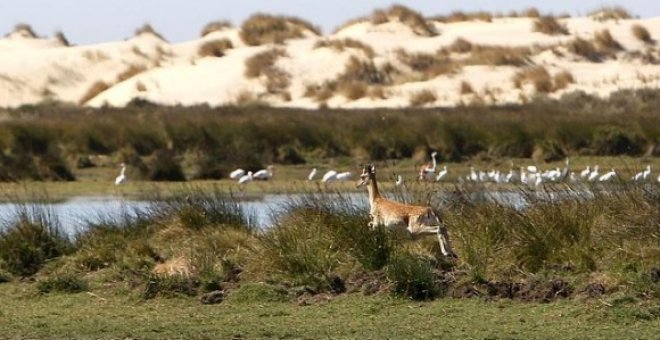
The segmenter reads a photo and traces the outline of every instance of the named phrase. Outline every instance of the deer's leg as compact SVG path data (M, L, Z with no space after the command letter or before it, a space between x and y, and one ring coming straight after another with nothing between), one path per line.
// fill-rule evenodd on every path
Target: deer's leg
M447 231L446 227L442 226L437 228L437 232L441 250L444 256L448 256L452 257L457 258L457 256L453 250Z

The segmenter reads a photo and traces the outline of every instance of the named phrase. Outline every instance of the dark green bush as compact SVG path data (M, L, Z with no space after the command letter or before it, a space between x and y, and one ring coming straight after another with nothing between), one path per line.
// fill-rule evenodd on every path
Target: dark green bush
M37 280L37 290L41 293L59 292L64 293L76 293L86 291L88 290L88 283L77 274L71 273L66 273L62 274L53 274L43 279Z
M412 254L401 253L396 255L388 266L387 269L388 278L394 282L394 288L393 293L400 296L404 296L414 300L427 300L435 298L440 293L439 288L435 281L434 269L429 260Z
M72 252L74 248L67 236L63 231L56 217L46 207L36 207L20 206L16 212L14 218L0 228L0 260L4 261L7 271L15 275L28 276L35 274L47 261Z

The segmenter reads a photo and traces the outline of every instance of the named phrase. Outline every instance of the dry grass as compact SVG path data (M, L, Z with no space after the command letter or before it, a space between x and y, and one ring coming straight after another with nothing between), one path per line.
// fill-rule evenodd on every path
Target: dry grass
M365 61L355 57L351 57L348 62L345 70L343 74L339 76L339 82L349 82L354 81L363 82L369 85L383 85L391 83L391 76L392 70L388 68L380 69L371 60Z
M204 26L201 31L200 36L203 37L213 32L221 31L232 27L232 24L228 21L212 21Z
M363 17L350 20L343 24L334 31L337 32L356 23L368 21L374 25L378 25L390 22L400 22L411 28L414 33L421 36L435 36L438 34L433 25L429 24L426 20L420 13L402 5L396 4L386 9L377 9L368 17Z
M55 34L55 38L61 45L66 47L70 46L70 42L69 41L66 37L62 31L57 31Z
M409 53L402 49L396 51L398 59L414 71L420 74L423 80L431 79L443 75L453 74L460 70L460 64L452 62L450 58L442 53L431 54L427 53Z
M429 20L436 21L444 23L450 23L470 21L475 20L487 22L492 22L493 17L492 13L485 11L469 12L455 11L448 15L441 15L430 17Z
M532 84L537 92L546 93L552 92L553 88L552 79L548 71L544 67L540 66L531 66L522 69L516 73L513 77L514 86L520 89L525 84Z
M79 103L79 105L83 105L85 104L100 94L110 88L109 84L103 81L98 81L94 83L93 83L84 95L80 98Z
M572 53L583 57L590 61L594 62L598 62L602 61L602 56L596 48L593 42L578 37L566 45L567 50Z
M132 64L128 66L128 68L123 71L119 74L118 73L116 82L119 83L131 78L147 70L147 67L143 65L136 65Z
M314 48L330 48L335 50L341 52L347 49L357 49L363 51L368 58L373 58L375 55L373 48L369 45L358 40L347 38L343 39L323 39L318 41L314 46Z
M257 13L248 18L242 25L240 35L241 39L248 45L253 46L272 43L280 44L289 39L295 39L304 37L304 29L320 36L320 30L308 22L302 19L294 17L279 16Z
M38 36L31 26L31 25L24 23L19 23L14 26L14 27L13 31L11 33L7 34L7 36L12 33L19 32L23 31L23 36L27 37L28 38L38 38Z
M368 87L366 83L357 81L349 81L347 82L343 82L338 85L338 92L343 96L350 100L356 100L362 98L366 96L368 91Z
M530 48L524 47L491 46L487 45L473 45L472 48L470 57L463 61L465 65L480 65L503 66L522 66L530 64L529 58L532 52Z
M312 98L318 102L324 102L333 97L337 89L337 84L336 80L331 82L326 82L322 84L308 84L305 88L304 96Z
M634 24L636 25L631 26L631 31L634 36L639 40L643 42L648 44L652 44L654 42L648 30L643 26L639 24Z
M198 49L198 55L201 57L221 57L225 55L225 50L233 48L233 44L229 39L223 38L224 39L219 39L208 41L202 44Z
M153 28L150 24L146 23L144 25L135 30L134 36L139 36L143 34L150 34L155 36L161 40L163 41L167 41L162 35Z
M612 37L611 32L607 29L599 31L594 32L594 43L597 50L604 53L618 51L623 49L622 45Z
M565 25L560 24L553 16L543 16L534 21L533 27L533 31L538 32L549 35L567 35L569 32Z
M473 94L474 92L472 85L470 83L466 81L462 81L460 84L459 92L462 96L463 95Z
M110 59L110 58L107 54L100 50L87 50L83 52L83 57L89 61L95 63L105 61Z
M573 76L569 71L565 70L556 74L553 78L553 84L554 82L553 90L560 90L565 88L569 85L575 82L575 80Z
M147 89L145 84L140 81L136 82L136 90L140 92L145 92Z
M411 107L412 106L417 107L425 105L431 103L435 102L437 99L435 93L429 90L422 90L420 91L412 94L409 99Z
M290 85L290 75L275 65L277 61L280 57L286 56L286 52L282 49L278 48L274 48L257 54L245 60L246 65L245 76L249 78L256 78L262 76L266 76L266 86L269 93L274 94L282 93Z
M600 21L615 20L626 19L630 19L633 17L628 10L622 7L618 6L612 7L603 7L599 9L593 11L589 13L589 16L594 18L594 20Z
M537 18L541 17L539 10L533 7L530 7L522 12L521 15L523 17L533 18Z
M449 51L456 53L467 53L472 51L473 45L472 43L467 40L464 39L459 37L448 47Z

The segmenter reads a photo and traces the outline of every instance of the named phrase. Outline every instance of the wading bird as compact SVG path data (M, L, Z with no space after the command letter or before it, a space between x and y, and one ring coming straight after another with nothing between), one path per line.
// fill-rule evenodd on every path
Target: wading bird
M437 164L436 161L437 152L433 152L431 153L432 163L430 164L425 165L420 168L419 177L420 180L432 180L434 176Z
M252 175L253 179L258 180L268 180L272 178L273 176L273 170L274 166L270 165L266 169L262 169L258 171Z
M243 169L239 168L231 172L229 176L232 179L239 179L243 176L245 175L245 171Z
M243 184L249 182L253 180L253 175L252 171L248 171L248 173L247 174L242 176L238 181L238 184Z
M120 175L116 177L115 181L115 185L119 185L125 182L126 182L127 179L125 175L126 166L125 163L121 163L121 168Z
M312 181L316 175L317 171L316 167L315 169L314 167L308 176L308 181Z

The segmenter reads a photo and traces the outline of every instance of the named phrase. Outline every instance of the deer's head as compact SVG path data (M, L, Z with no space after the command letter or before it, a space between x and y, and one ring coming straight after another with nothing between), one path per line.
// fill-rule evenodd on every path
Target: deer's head
M375 168L373 164L368 164L363 167L362 175L361 173L360 178L360 179L357 184L358 187L363 187L361 186L367 185L372 178L375 178L375 172L376 174Z

